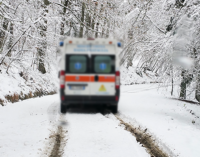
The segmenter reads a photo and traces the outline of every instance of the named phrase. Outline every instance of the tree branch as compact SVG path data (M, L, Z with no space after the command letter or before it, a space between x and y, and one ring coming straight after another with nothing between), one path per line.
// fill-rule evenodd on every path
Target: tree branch
M75 18L79 21L79 23L83 24L87 29L92 31L93 32L101 33L103 32L96 31L92 29L86 25L84 24L86 23L84 23L74 14L72 10L68 8L61 4L54 2L53 3L55 4L65 8L70 11ZM107 35L109 34L105 33L103 34Z

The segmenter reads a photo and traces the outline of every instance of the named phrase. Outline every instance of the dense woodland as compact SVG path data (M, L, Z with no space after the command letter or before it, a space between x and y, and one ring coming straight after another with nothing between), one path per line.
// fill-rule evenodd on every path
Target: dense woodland
M51 69L51 65L56 65L55 58L59 55L57 49L59 41L66 37L76 37L85 38L89 37L102 38L115 38L123 44L122 50L120 55L121 61L121 66L128 68L132 65L135 60L137 64L136 70L138 74L146 71L150 71L160 78L160 82L164 82L172 87L171 93L173 94L173 86L180 85L180 98L187 99L188 94L195 93L194 97L200 102L200 22L200 0L0 0L0 76L3 68L8 75L13 65L21 70L19 74L23 75L29 68L43 74L48 73Z

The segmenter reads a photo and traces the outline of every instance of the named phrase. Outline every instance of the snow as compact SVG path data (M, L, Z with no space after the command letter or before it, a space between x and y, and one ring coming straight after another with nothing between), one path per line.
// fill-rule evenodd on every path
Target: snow
M50 123L51 118L49 118L48 110L53 106L53 102L57 99L58 95L48 96L41 98L36 98L12 104L8 104L8 105L3 107L1 105L0 107L0 152L1 156L6 157L15 157L13 156L28 157L26 156L34 157L39 156L39 149L43 149L45 140L49 135L49 131L52 127L53 123Z
M164 88L157 89L158 84L143 84L139 85L121 86L121 94L119 106L119 112L118 116L124 120L131 123L134 126L144 128L153 136L160 147L172 156L177 156L186 157L190 156L194 157L198 157L200 153L199 147L200 143L200 105L191 104L176 100L171 99ZM58 111L59 104L59 96L56 95L39 98L35 98L18 102L13 104L9 103L5 106L0 106L0 154L5 157L20 156L24 157L28 156L32 157L43 156L47 147L50 151L52 149L52 145L48 146L48 140L52 132L56 131L60 115ZM119 157L124 156L149 157L144 147L136 141L135 137L123 127L113 114L102 115L102 114L95 111L81 112L71 111L67 113L65 118L67 121L66 129L67 131L66 135L67 141L64 151L63 157L72 157L79 156L84 157L97 156L114 156Z
M134 66L130 66L128 69L123 66L122 65L120 69L121 75L121 84L124 85L141 84L150 83L154 83L158 82L158 79L153 72L146 70L146 72L144 72L144 70L137 68L135 64Z
M190 156L194 157L198 157L200 153L199 147L200 143L200 119L197 117L200 117L200 106L179 101L170 99L163 96L163 90L161 89L158 90L152 87L156 87L158 85L141 85L127 86L123 86L120 101L119 107L119 111L122 117L124 116L130 119L134 120L143 127L148 129L159 140L167 146L172 151L176 154L182 157L186 157ZM195 123L191 122L195 121Z
M1 82L0 91L0 99L3 101L5 106L8 101L5 98L5 96L10 95L10 96L16 94L23 96L21 95L29 94L31 91L34 96L34 92L41 90L44 92L50 92L57 91L58 89L58 85L57 70L56 68L52 66L50 69L49 73L43 74L38 71L39 70L34 70L30 67L25 70L21 69L22 70L17 70L21 68L12 67L9 69L9 73L7 75L6 70L7 69L2 68L0 72L0 78ZM21 78L20 73L23 72L23 76ZM17 65L15 66L20 66L18 65Z
M140 11L139 8L137 8L133 9L130 13L127 14L125 18L127 20L125 21L130 21L131 20L132 21L136 20L133 18L137 17ZM134 19L135 20L133 20L133 19Z
M123 127L118 126L119 122L118 122L113 115L113 119L107 118L100 113L94 114L71 114L71 113L67 115L67 119L69 123L69 129L68 127L69 135L69 139L65 151L64 157L67 156L73 157L77 156L86 157L93 157L94 155L97 157L109 157L113 156L118 157L127 156L125 157L133 156L133 154L138 157L150 157L145 151L140 144L137 143L135 138L128 132L121 128Z

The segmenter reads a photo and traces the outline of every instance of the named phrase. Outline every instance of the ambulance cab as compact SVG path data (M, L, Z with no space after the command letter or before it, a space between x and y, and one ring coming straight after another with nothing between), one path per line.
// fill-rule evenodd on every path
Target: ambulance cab
M113 113L116 113L118 109L118 104L120 93L120 81L119 60L118 56L119 52L119 47L121 47L121 44L112 39L96 39L88 38L90 39L78 38L68 38L61 42L60 41L60 45L61 59L59 65L61 70L59 75L60 81L60 92L61 104L60 108L62 113L66 113L68 109L72 107L85 106L90 105L96 107L109 107Z

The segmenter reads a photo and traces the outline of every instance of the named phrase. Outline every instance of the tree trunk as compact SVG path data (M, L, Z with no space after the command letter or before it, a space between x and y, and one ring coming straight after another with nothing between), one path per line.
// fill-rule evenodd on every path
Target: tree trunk
M91 27L93 31L95 27L95 20L96 20L96 11L97 11L98 2L95 3L94 12L92 19ZM93 33L92 33L93 34ZM93 36L93 35L92 35Z
M174 87L174 78L173 74L174 76L173 70L173 66L171 66L171 70L172 80L172 84L171 93L171 97L173 95Z
M41 38L38 43L38 47L37 51L39 60L38 69L42 74L45 74L46 72L44 61L45 54L47 47L47 41L46 37L47 27L47 22L46 18L41 19L44 21L40 23L39 24L39 34ZM48 8L46 7L51 3L47 0L44 0L43 3L45 3L41 6L44 8L44 12L45 11L43 16L45 17L48 12Z
M86 30L85 34L87 38L91 36L90 31L87 29L90 27L91 23L91 18L89 14L88 12L86 15L86 21L85 19L87 27Z
M81 20L82 24L81 22L80 27L79 37L82 38L83 37L83 33L84 25L83 25L85 17L85 4L86 3L82 2L82 9L81 16Z
M11 21L10 24L10 29L9 27L10 36L7 47L8 47L9 50L10 48L13 44L13 29L14 25ZM10 50L7 55L9 57L11 57L11 50Z
M97 24L96 22L96 27L95 38L98 38L98 34L99 28L100 19L99 18ZM103 4L101 4L101 8L99 13L101 16L103 9Z
M195 63L196 75L196 85L195 94L195 98L199 103L200 101L200 69L199 71L200 68L199 63L198 52L195 47L194 49L193 47L194 57L196 61Z
M182 99L186 99L186 80L185 75L186 71L184 70L183 69L181 74L182 78L181 83L180 88L181 86L180 93L180 98Z
M60 26L60 35L64 36L65 24L66 21L65 20L66 8L65 7L69 7L68 6L69 2L69 0L64 0L64 4L65 8L64 6L63 8L63 12L61 14L62 18Z
M0 55L2 51L5 43L6 33L7 28L8 30L8 21L5 17L3 20L3 30L0 30Z
M195 97L198 102L200 102L200 71L198 71L196 84Z
M106 34L106 38L109 38L110 28L110 22L108 22L108 25Z
M102 27L102 32L101 37L104 38L105 37L104 33L105 35L105 30L107 19L107 10L105 10L104 24L103 29Z
M98 31L99 23L96 23L96 27L95 38L98 38Z

